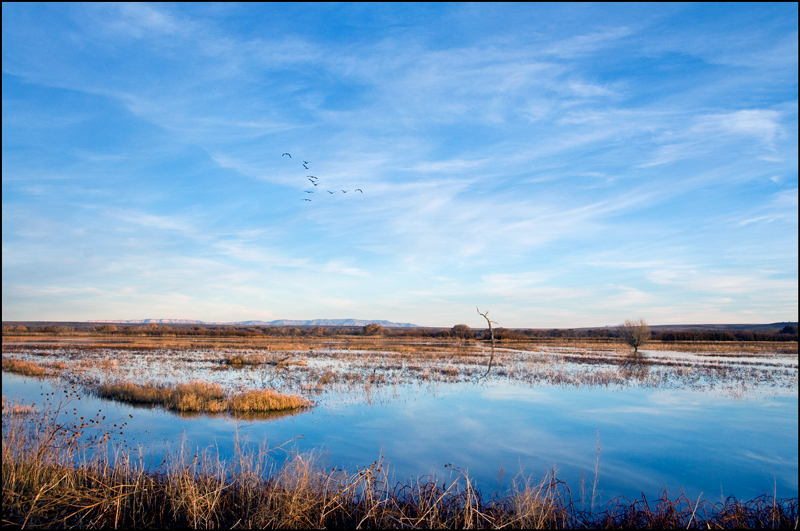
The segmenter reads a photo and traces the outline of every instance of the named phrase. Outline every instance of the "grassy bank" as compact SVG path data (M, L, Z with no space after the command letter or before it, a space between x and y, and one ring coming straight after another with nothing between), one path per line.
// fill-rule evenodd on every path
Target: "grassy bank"
M268 389L250 391L239 393L226 394L220 385L202 382L196 382L172 386L147 384L142 385L128 382L99 385L96 392L100 397L135 404L152 404L161 406L171 410L183 412L199 412L218 413L222 412L241 413L262 413L308 407L312 405L310 401L295 395L284 395Z
M121 429L119 421L108 422L102 417L59 423L59 413L68 410L69 401L34 411L3 403L3 525L13 527L97 528L102 527L158 528L175 527L212 528L270 528L293 527L318 528L616 528L754 528L797 527L797 499L776 500L766 496L745 503L731 499L719 504L687 499L617 500L596 511L589 511L580 501L573 501L566 485L549 476L538 482L519 476L505 497L486 499L466 474L454 469L456 479L448 484L429 476L407 484L391 481L386 465L379 462L354 472L323 470L311 456L297 455L276 469L268 451L246 452L238 448L233 459L223 461L211 451L192 454L179 450L156 471L146 471L141 457L107 445L108 433Z

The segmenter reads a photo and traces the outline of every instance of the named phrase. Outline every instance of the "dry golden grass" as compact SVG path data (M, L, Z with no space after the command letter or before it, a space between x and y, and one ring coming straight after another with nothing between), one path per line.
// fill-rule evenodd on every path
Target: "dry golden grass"
M194 382L172 386L147 384L141 385L129 382L99 385L97 392L100 397L136 404L154 404L173 410L187 413L196 412L219 413L223 412L242 413L262 413L312 406L311 402L295 395L284 395L269 389L227 394L220 385L202 382Z
M312 404L307 400L295 395L284 395L268 389L256 390L235 394L229 399L228 406L230 411L244 413L276 411L310 406Z
M129 403L138 404L167 404L173 392L168 388L151 384L140 385L129 382L122 382L102 385L97 389L98 396Z
M488 343L483 341L442 338L406 338L370 336L282 337L271 336L194 338L190 337L155 337L135 336L111 337L88 333L72 333L68 336L40 334L13 336L13 348L17 348L19 343L31 345L45 341L52 347L79 347L85 349L194 349L248 349L283 352L297 352L330 348L348 350L376 350L418 355L422 351L433 357L440 355L469 355L484 348ZM642 348L646 350L664 350L694 352L721 352L760 353L771 352L792 354L798 352L798 342L720 341L648 341ZM542 346L584 349L622 351L630 348L619 339L599 338L532 338L524 340L503 339L496 342L498 347L525 350L534 350ZM231 365L261 363L257 356L252 359L232 360ZM4 343L3 352L9 348Z
M2 370L5 371L29 376L40 377L49 374L46 368L36 363L19 360L2 358Z

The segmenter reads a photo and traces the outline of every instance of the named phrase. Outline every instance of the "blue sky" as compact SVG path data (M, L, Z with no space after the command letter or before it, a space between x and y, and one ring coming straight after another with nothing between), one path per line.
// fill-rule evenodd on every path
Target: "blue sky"
M798 319L798 13L796 4L585 5L465 4L3 4L2 311L4 320L63 320L177 318L217 321L334 318L384 319L433 326L482 325L476 305L505 327L571 327L611 325L640 316L652 324L773 322Z

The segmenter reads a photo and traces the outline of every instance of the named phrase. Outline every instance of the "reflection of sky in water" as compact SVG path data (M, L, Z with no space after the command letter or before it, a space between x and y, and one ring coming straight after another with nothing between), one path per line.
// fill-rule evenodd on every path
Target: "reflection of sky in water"
M405 387L370 404L327 401L307 412L267 421L238 422L240 436L256 446L265 441L272 448L300 436L289 445L299 451L320 450L327 467L367 466L383 453L397 479L428 474L450 477L443 465L449 463L468 471L485 493L507 487L520 468L537 479L554 465L578 498L582 471L590 491L596 452L596 430L600 428L600 501L607 501L618 494L635 497L643 492L652 498L663 486L673 493L681 486L688 495L717 499L721 493L747 499L772 491L775 480L779 497L798 496L798 395L736 399L690 390L639 388L620 389L560 387L527 387L508 383L500 385L441 384L427 390L423 387ZM126 439L142 445L155 465L185 437L190 448L217 445L224 459L230 457L237 422L227 417L184 418L158 409L143 409L87 397L73 405L91 416L100 408L108 419L124 418ZM3 372L3 392L9 400L18 397L37 402L51 387L50 383ZM497 484L500 464L506 469L502 484ZM278 461L286 454L279 450L274 454Z

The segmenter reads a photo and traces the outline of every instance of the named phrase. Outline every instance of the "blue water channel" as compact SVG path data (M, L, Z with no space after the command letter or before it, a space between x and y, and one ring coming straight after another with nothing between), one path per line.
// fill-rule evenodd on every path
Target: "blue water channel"
M633 499L644 493L650 500L664 489L714 501L733 495L742 500L776 492L779 497L798 497L798 399L797 390L736 398L706 391L623 388L532 387L510 383L477 385L442 384L432 388L409 386L368 404L363 401L326 400L303 413L266 420L236 421L229 417L184 417L159 409L134 407L85 395L68 407L89 418L100 410L109 419L128 421L122 435L128 444L140 445L154 467L184 442L190 451L212 447L225 459L231 458L236 431L255 448L261 444L304 452L316 452L323 466L355 470L383 457L398 482L432 474L442 481L452 477L447 463L466 471L485 495L503 495L519 472L536 480L554 467L578 499L582 473L589 491L593 482L599 432L600 451L597 504L621 495ZM7 398L42 404L41 393L52 392L57 382L2 373L3 393ZM283 449L272 452L278 463L288 455Z

